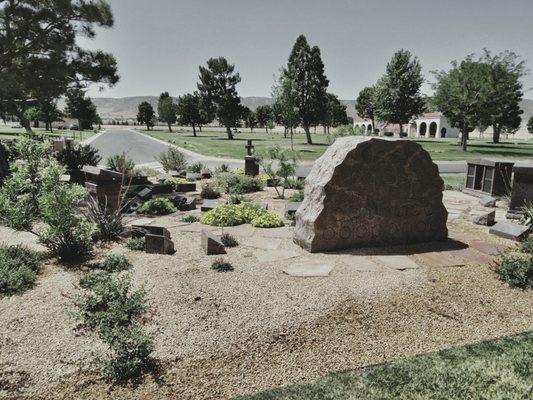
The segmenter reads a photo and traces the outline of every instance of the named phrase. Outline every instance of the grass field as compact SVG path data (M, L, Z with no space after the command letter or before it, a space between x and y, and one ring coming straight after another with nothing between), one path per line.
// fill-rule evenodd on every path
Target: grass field
M480 343L415 357L358 371L337 373L313 382L268 391L255 395L239 397L238 400L296 400L401 399L430 399L434 400L473 399L495 400L506 399L533 399L533 331L519 335Z
M216 131L205 131L194 137L190 131L178 130L172 133L163 130L151 131L141 131L159 139L173 143L179 146L204 155L219 157L225 157L241 159L246 155L246 139L252 139L257 152L260 152L270 146L278 145L290 149L291 145L290 138L284 138L282 133L265 134L264 130L252 133L246 132L235 134L235 140L230 141L224 132ZM417 140L430 154L435 161L441 160L456 161L472 158L499 158L518 159L533 158L533 141L505 141L499 144L495 144L482 140L470 140L467 153L462 151L456 139L434 140ZM302 160L313 160L321 156L328 146L327 137L323 134L313 134L314 145L307 145L304 134L299 133L294 135L294 150Z
M90 130L86 130L81 132L77 131L56 130L52 133L44 130L44 128L32 128L34 132L44 135L51 138L68 137L68 136L72 137L77 141L84 140L94 135L94 131ZM0 126L0 139L16 139L20 135L24 133L24 129L20 128L12 128L8 126Z

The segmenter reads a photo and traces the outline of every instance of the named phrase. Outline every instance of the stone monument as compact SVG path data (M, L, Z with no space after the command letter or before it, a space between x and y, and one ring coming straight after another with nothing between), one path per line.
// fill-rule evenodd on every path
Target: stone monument
M259 173L259 163L257 158L255 155L255 148L252 143L252 140L248 139L247 142L247 146L245 146L247 150L247 154L245 157L245 175L252 176L257 176Z
M442 201L443 182L438 173L438 169L427 152L416 142L405 140L386 140L373 138L349 136L337 139L315 163L305 182L304 200L295 215L294 241L307 251L314 252L354 248L406 244L447 239L447 212Z

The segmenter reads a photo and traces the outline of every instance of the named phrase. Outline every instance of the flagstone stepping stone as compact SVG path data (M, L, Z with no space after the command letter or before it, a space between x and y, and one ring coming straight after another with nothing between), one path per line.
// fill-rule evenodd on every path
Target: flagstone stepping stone
M368 257L360 255L339 255L339 262L347 266L350 270L354 270L360 272L375 272L384 271L383 267L382 267L373 261Z
M463 260L468 264L476 264L481 265L490 263L493 259L485 254L480 253L468 248L464 249L460 249L447 251L448 255L452 257L456 257Z
M402 255L381 255L379 256L375 256L373 257L382 263L389 268L398 270L415 269L419 268L419 265L408 256Z
M485 254L494 256L495 255L499 255L509 250L509 247L505 245L496 244L480 241L473 241L468 244L472 247L480 252Z
M463 259L453 255L448 252L429 252L427 253L421 253L415 255L416 259L429 267L456 267L466 265Z
M290 276L295 277L326 277L330 274L334 267L332 265L319 261L305 260L291 265L283 270L284 273Z
M257 229L256 232L256 236L258 236L268 238L291 239L293 236L293 231L291 228L287 227L281 227L279 228Z
M267 263L279 261L286 260L300 256L301 254L297 252L288 250L267 250L256 254L256 257L260 263Z
M230 234L234 236L245 237L250 237L255 233L256 229L249 224L245 224L241 225L228 227L224 227L223 229L217 229L214 233L221 235L222 233L226 233Z
M183 232L190 232L194 233L203 231L201 230L204 229L211 230L214 228L213 227L201 224L197 222L195 223L182 223L184 224L176 227L174 228L177 230Z
M522 239L527 233L530 227L523 225L507 221L500 221L489 230L490 233L500 237L517 241Z
M281 244L281 239L271 238L252 237L245 240L242 245L259 249L268 250L273 250L278 249Z

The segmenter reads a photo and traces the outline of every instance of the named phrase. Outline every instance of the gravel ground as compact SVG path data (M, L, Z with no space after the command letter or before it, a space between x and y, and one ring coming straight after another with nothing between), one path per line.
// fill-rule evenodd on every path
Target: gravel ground
M240 238L241 246L229 250L224 258L236 266L233 273L218 273L209 268L216 256L204 256L200 249L200 233L179 222L179 216L157 218L157 223L169 227L178 252L170 257L129 251L119 244L99 250L100 256L110 250L124 252L132 262L134 283L147 289L150 306L157 312L147 330L155 339L155 356L161 365L158 378L150 377L138 385L113 387L100 381L87 367L94 354L105 349L94 337L79 335L75 329L75 321L68 315L81 273L51 264L46 265L35 288L19 296L0 298L0 397L19 398L221 399L318 377L331 372L397 359L405 356L532 329L533 325L533 296L528 292L509 288L500 282L489 266L470 265L456 268L430 268L426 266L414 270L398 271L382 267L376 272L354 271L345 261L348 253L354 257L365 252L309 255L287 240L281 240L280 249L299 252L304 258L321 259L336 266L328 278L298 279L283 274L282 269L293 260L259 263L254 255L261 250L246 246L246 238ZM486 235L486 229L468 223L468 212L478 209L477 200L465 195L446 192L445 201L457 209L458 217L449 222L450 234L457 238L482 238L495 243L509 243ZM15 240L11 230L0 227L0 235L13 242L35 243L33 236L19 235ZM265 241L266 230L252 230L253 237ZM283 201L270 201L270 208L280 213ZM266 192L255 196L258 200L270 194ZM393 254L403 250L397 248L387 250Z

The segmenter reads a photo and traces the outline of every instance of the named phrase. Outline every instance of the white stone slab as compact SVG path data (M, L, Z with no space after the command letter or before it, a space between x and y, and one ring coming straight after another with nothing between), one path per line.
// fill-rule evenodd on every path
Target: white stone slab
M399 270L414 269L419 268L418 264L412 260L409 256L401 255L382 255L373 257L382 263L389 268Z
M302 261L291 265L282 271L292 277L327 277L334 268L332 265L323 262L317 261L313 261L310 260L306 261Z

